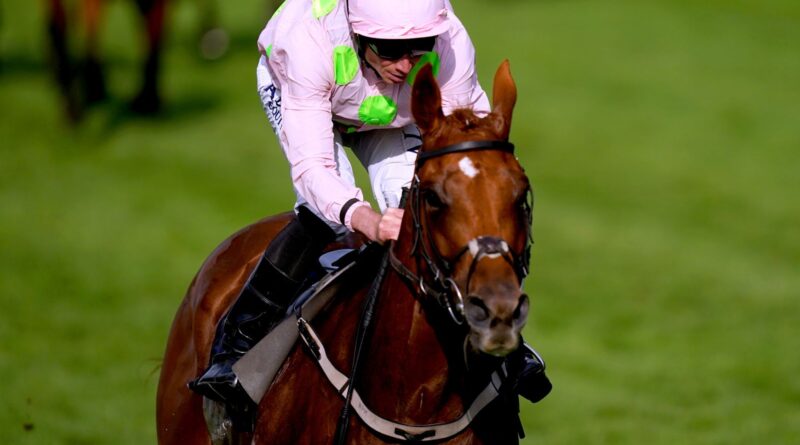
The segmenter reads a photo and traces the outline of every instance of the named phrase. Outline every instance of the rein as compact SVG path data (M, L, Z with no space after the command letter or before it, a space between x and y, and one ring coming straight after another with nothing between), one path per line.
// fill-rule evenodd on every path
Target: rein
M360 364L363 347L370 335L374 310L379 292L388 268L390 247L377 246L382 252L380 263L376 276L368 292L364 305L361 318L361 322L356 333L351 375L347 384L348 386L344 404L341 412L334 438L334 444L341 445L345 441L349 424L350 408ZM400 200L400 207L405 206L408 191L404 188ZM330 373L326 371L326 375L332 382ZM299 329L303 332L302 326L298 325ZM307 340L306 344L311 346Z

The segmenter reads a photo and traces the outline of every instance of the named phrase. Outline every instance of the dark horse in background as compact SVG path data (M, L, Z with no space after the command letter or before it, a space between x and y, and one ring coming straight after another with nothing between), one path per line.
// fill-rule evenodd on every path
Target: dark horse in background
M45 0L46 6L48 33L57 84L65 104L67 117L74 122L80 120L87 106L107 99L106 83L100 50L100 34L103 21L103 11L107 0L79 0L78 10L79 20L75 21L67 0ZM130 104L132 111L145 114L157 112L162 104L159 92L158 77L164 37L164 29L167 0L136 0L135 4L142 18L144 33L145 58L142 64L140 89ZM85 33L81 40L85 44L77 56L72 54L70 41L79 30Z
M108 0L44 0L49 43L55 80L64 104L66 116L72 122L79 121L88 107L107 98L107 92L103 64L103 56L100 52L100 35L104 17L103 12ZM144 58L141 65L141 82L137 95L130 101L130 109L136 113L147 114L155 113L161 109L162 101L159 85L159 76L166 25L166 10L170 2L166 0L135 0L136 9L142 20ZM211 60L219 58L227 51L229 36L220 26L218 0L195 0L199 16L199 39L200 52L203 57ZM267 0L264 13L267 17L279 7L283 0ZM78 40L84 44L77 49L70 42L75 40L81 34Z
M417 75L412 94L412 112L424 137L398 240L389 246L390 266L380 287L375 309L372 335L365 345L360 377L355 386L366 406L379 416L404 425L427 425L447 423L460 418L499 363L517 348L528 311L528 299L520 287L527 265L531 218L529 181L515 156L507 150L486 149L486 140L506 144L517 92L506 61L495 75L492 113L482 119L469 110L457 110L447 117L442 112L440 90L428 65ZM270 240L294 215L288 213L254 223L230 237L212 253L193 280L172 324L157 394L157 431L159 444L211 444L204 418L202 398L185 387L206 367L216 324L231 304ZM233 443L278 444L332 443L344 400L324 376L312 355L298 341L260 403L254 434L232 433ZM354 342L362 306L373 276L356 278L312 323L334 366L349 376ZM461 431L438 444L518 444L518 405L515 396L495 399ZM350 416L347 443L361 444L398 443L372 432L358 416ZM484 148L454 152L441 148L473 141ZM482 255L487 240L505 247L490 255ZM461 324L450 313L459 299L463 304Z

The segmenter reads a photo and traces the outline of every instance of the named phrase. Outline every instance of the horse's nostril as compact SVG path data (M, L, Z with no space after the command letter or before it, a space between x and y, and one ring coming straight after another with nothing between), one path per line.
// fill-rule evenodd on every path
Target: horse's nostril
M489 318L490 313L489 310L483 301L479 298L474 296L470 296L467 300L465 305L465 309L467 318L475 322L480 322L484 321Z
M518 304L513 313L513 319L516 320L523 319L527 316L529 305L529 300L526 294L521 294Z

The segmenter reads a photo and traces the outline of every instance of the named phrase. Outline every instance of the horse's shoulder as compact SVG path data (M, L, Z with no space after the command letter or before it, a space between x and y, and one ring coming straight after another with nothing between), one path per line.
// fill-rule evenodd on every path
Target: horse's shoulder
M192 281L185 297L184 302L193 320L194 332L206 335L213 331L213 327L232 302L268 244L281 229L286 226L293 216L293 212L287 212L259 220L235 232L219 244L206 259ZM202 345L205 339L197 339Z
M212 291L215 285L238 279L243 272L252 268L260 255L272 239L282 228L286 226L293 216L291 211L259 220L235 232L219 244L206 259L195 277L194 286L200 286L201 294L206 294Z

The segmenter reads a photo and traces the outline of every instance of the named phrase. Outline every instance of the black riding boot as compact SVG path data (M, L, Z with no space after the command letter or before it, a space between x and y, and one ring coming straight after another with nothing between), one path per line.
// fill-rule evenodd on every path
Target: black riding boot
M230 406L248 406L252 403L232 370L233 364L259 341L279 322L284 318L287 307L296 297L309 273L318 265L318 259L324 247L336 238L333 230L304 207L299 207L297 216L272 241L233 305L218 326L211 353L210 367L199 378L189 383L189 388L205 397L222 402Z
M519 370L517 375L516 388L518 394L523 397L534 403L538 402L548 395L552 389L552 385L545 373L545 362L537 352L529 345L523 342L519 350L518 364Z

